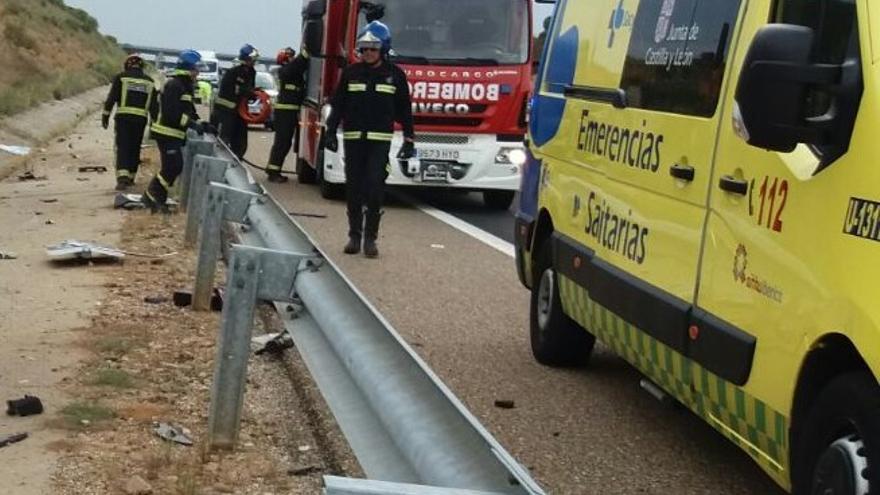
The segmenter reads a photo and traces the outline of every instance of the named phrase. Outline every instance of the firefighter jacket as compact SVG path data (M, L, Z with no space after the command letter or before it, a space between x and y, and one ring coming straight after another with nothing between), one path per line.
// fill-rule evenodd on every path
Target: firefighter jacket
M404 137L412 139L414 135L411 103L408 85L405 73L398 66L386 61L378 67L372 67L362 62L351 65L344 70L339 84L331 100L331 114L327 122L327 127L330 132L334 132L342 120L344 131L343 136L345 140L364 139L375 141L392 141L395 120L402 125Z
M153 136L180 140L185 141L186 137L186 129L198 123L199 119L193 102L194 92L194 83L188 71L177 70L165 85L159 99L158 117L151 127L151 132Z
M308 70L309 61L307 57L301 54L292 61L281 67L278 73L280 88L278 96L274 108L277 111L299 111L305 96L305 75Z
M104 115L110 116L114 106L117 106L116 117L127 116L146 120L149 114L155 115L158 94L156 89L155 82L140 69L130 69L120 73L114 77L112 85L104 105Z
M255 85L256 72L254 68L245 64L241 64L228 70L224 75L220 83L217 98L215 102L217 108L231 111L235 111L240 102L244 99L250 97L254 89Z

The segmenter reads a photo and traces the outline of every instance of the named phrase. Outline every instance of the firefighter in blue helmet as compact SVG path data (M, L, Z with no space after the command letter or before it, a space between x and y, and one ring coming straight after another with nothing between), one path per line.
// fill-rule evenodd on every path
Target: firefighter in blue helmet
M117 190L124 191L133 185L140 163L140 152L145 129L150 113L155 111L157 96L156 83L144 73L144 60L139 54L131 54L125 59L123 71L114 77L112 85L105 102L102 117L102 127L108 129L112 110L116 107L114 131L115 130Z
M356 46L362 60L345 68L331 103L331 113L328 119L324 140L324 147L334 152L338 150L337 129L341 121L343 128L348 217L349 221L349 241L343 250L347 254L357 254L363 246L364 255L371 258L378 256L377 241L384 191L384 184L390 170L389 155L395 120L402 125L404 143L398 154L398 159L405 160L414 157L414 130L410 96L405 72L387 59L391 48L391 38L389 28L379 21L372 21L359 33Z
M246 122L239 114L238 110L240 103L251 97L254 91L256 74L254 65L260 53L251 44L246 44L240 48L238 59L239 64L226 72L222 77L214 107L214 111L217 115L214 121L219 122L221 138L238 158L242 158L245 154L248 146L248 126Z
M193 102L198 68L201 57L197 51L186 50L180 53L175 70L165 85L159 99L158 115L151 127L151 133L157 142L161 159L161 170L151 181L143 195L143 203L154 212L169 213L166 204L168 192L183 169L182 149L186 139L186 131L190 128L201 134L205 132L216 133L212 125L199 119Z

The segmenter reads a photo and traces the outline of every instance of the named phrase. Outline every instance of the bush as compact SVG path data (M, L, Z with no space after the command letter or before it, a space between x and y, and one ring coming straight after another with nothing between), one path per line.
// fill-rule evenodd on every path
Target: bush
M16 23L13 21L7 21L4 30L4 37L14 46L30 50L36 49L37 45L36 41L21 25Z

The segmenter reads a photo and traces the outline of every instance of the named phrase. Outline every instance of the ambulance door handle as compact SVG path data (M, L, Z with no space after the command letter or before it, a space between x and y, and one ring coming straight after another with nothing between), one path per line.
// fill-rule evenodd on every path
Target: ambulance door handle
M719 182L719 187L724 191L740 195L746 195L748 192L748 182L744 180L738 179L730 175L723 175Z
M671 166L669 171L671 176L677 179L690 182L694 180L695 176L695 171L694 167L687 165L675 164Z

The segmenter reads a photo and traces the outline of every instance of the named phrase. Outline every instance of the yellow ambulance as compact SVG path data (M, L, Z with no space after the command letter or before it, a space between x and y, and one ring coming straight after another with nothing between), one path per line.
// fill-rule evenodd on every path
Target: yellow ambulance
M880 0L558 0L531 103L529 160L525 168L516 223L517 268L522 281L531 291L531 345L536 360L550 366L584 365L597 339L639 369L658 390L675 398L748 453L782 487L797 494L855 495L880 493L880 171Z

